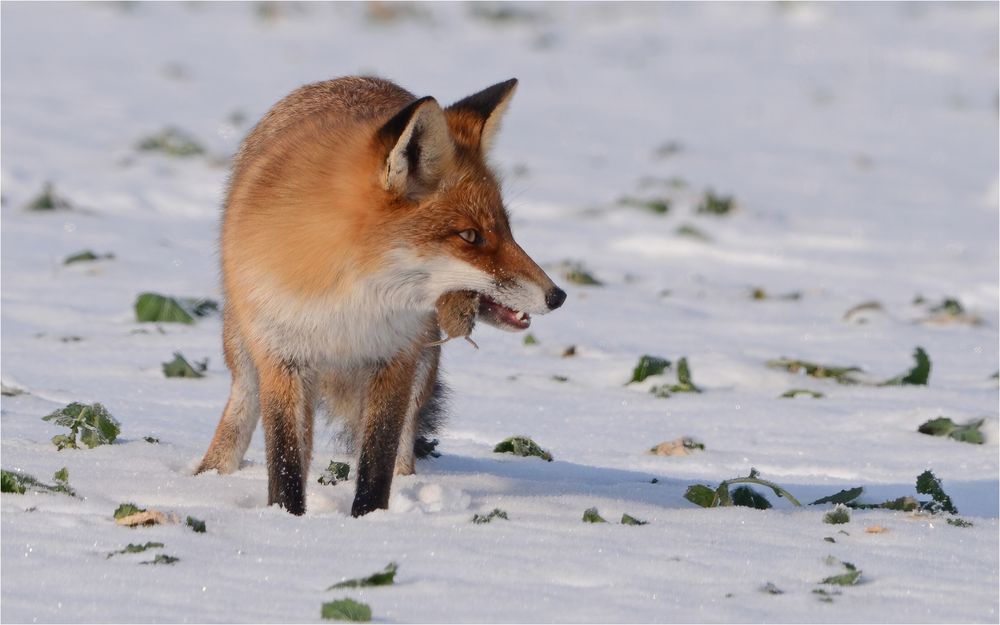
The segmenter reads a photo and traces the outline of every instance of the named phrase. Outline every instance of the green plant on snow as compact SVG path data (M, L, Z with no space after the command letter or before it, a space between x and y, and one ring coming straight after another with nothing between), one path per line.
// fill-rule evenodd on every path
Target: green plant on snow
M493 451L496 453L510 453L514 455L523 457L534 456L541 458L549 462L553 460L551 453L543 449L529 437L525 436L512 436L497 444Z
M78 449L77 439L89 448L105 444L113 444L120 432L120 425L101 403L96 403L89 405L74 402L46 416L42 419L70 429L69 434L58 435L52 438L52 442L60 450L67 448Z

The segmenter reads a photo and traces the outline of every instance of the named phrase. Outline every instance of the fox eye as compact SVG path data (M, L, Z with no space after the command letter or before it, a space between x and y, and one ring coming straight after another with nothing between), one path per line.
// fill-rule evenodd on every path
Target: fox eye
M468 243L473 244L477 244L482 240L480 235L478 231L474 229L469 229L458 232L458 236Z

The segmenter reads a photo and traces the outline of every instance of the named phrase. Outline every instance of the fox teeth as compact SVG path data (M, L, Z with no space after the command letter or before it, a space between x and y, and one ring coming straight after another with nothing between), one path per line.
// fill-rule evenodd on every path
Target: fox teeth
M522 321L523 321L527 314L523 311L518 311L516 315L515 316L517 320Z

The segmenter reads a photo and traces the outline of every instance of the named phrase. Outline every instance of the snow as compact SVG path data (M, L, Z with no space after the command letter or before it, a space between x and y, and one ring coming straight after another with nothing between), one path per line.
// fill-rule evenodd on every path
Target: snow
M998 370L998 12L996 4L779 4L325 5L3 3L2 15L2 377L29 392L2 400L2 466L48 481L64 465L81 499L40 493L1 496L3 622L171 622L318 621L322 603L345 595L370 604L379 622L997 622L998 588ZM314 480L331 459L350 461L332 426L319 428L305 517L267 507L263 440L258 430L240 472L192 477L224 405L229 385L215 316L191 326L135 324L131 306L140 291L219 298L216 239L228 154L271 104L301 83L371 71L447 103L513 75L522 81L495 148L520 244L556 278L561 261L581 261L606 285L593 288L559 282L570 294L562 310L532 320L537 346L523 346L522 335L477 328L478 352L459 340L445 346L444 370L454 393L437 460L418 462L418 475L396 479L389 510L351 519L352 483L323 487ZM880 510L854 512L849 525L824 525L825 505L796 509L766 491L775 509L700 509L682 498L687 486L746 475L753 467L804 502L860 485L867 503L914 494L915 476L930 467L973 528L952 527L941 518ZM71 401L102 402L123 424L118 444L58 453L49 439L61 430L40 418ZM861 367L872 381L906 372L919 344L933 359L928 387L843 386L765 367L780 356ZM624 386L640 354L688 358L701 393L655 398L644 384ZM210 155L189 160L138 153L134 143L172 124L201 140ZM114 525L112 511L123 501L207 521L205 535L178 524L131 530ZM918 425L943 414L959 422L984 418L982 447L918 434ZM957 298L982 324L926 325L914 295ZM823 603L812 590L839 570L823 562L829 554L863 569L862 583ZM491 453L494 444L513 434L527 434L556 456L552 463ZM164 379L160 367L176 351L210 363L204 380ZM391 560L400 563L395 586L325 592L335 582L380 571ZM49 215L22 210L48 180L78 208ZM178 564L141 566L151 553L105 557L131 542L161 541ZM741 210L727 218L693 214L702 191L735 196ZM696 437L707 449L682 457L650 456L649 447L682 436ZM674 205L665 217L616 203L620 197L670 196ZM843 321L845 311L869 299L883 304L864 324ZM63 267L61 259L86 247L116 259ZM498 506L511 518L474 526L470 517ZM790 387L823 391L823 399L778 399ZM753 301L754 286L776 295L799 291L801 299ZM704 243L674 233L690 223L712 238ZM609 524L583 524L582 512L594 505ZM641 528L618 525L622 512L650 522ZM657 149L671 141L680 151L658 158ZM506 20L482 17L495 8L511 12ZM771 581L784 595L760 592Z

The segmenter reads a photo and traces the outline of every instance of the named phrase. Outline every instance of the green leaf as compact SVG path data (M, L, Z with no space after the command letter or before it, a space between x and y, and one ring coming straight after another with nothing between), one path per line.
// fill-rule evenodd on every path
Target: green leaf
M718 506L733 506L732 501L727 481L724 481L715 489L714 496Z
M959 316L965 313L965 310L958 299L950 297L946 297L938 304L928 309L932 313L936 313L954 316Z
M156 322L194 324L194 317L174 298L150 292L146 292L139 295L135 303L136 318L138 322Z
M656 158L667 158L683 151L684 149L683 145L677 141L667 141L659 146L656 150L655 153Z
M639 358L638 362L633 371L631 379L627 384L641 382L650 376L662 374L671 365L670 361L656 356L648 355L644 355Z
M740 486L733 490L731 496L732 505L739 506L750 507L763 510L771 508L772 506L765 496L758 493L747 486Z
M918 432L921 433L934 436L948 436L957 426L950 418L944 417L940 417L935 419L929 420L922 424L918 428Z
M681 357L678 362L677 374L678 380L678 384L669 389L673 392L687 392L702 393L701 389L694 384L692 378L688 362L686 357Z
M679 384L689 386L696 390L697 390L692 380L689 365L686 357L681 357L678 362L677 376Z
M824 393L806 389L790 389L782 394L780 398L794 398L800 396L808 396L816 399L825 397Z
M952 518L947 518L946 522L950 525L963 528L970 527L974 525L973 523L964 519L957 517Z
M850 522L850 515L849 511L842 503L838 503L833 510L825 514L823 518L823 522L829 524L845 524Z
M496 508L489 513L484 515L479 514L475 514L472 519L473 524L483 524L490 523L495 518L509 520L506 512L498 508Z
M59 451L67 448L76 449L78 448L75 437L71 435L56 435L51 440L51 441Z
M116 520L130 516L139 513L147 511L139 507L132 503L123 503L118 506L114 512L114 517Z
M147 542L144 544L129 544L124 548L120 550L111 552L107 554L107 558L110 558L116 555L136 553L143 552L149 549L163 548L165 544L158 542Z
M607 521L600 516L596 507L591 507L584 511L582 518L583 521L589 523L606 523Z
M96 403L89 407L86 416L81 415L82 418L80 440L90 448L105 444L113 444L120 432L120 425L100 403Z
M683 224L675 230L675 235L686 237L703 242L711 242L711 238L701 230L689 224Z
M704 508L712 507L716 504L715 492L709 487L705 485L693 485L688 487L683 497L693 503Z
M952 514L958 514L958 510L954 505L951 499L944 491L940 481L930 470L927 470L917 477L916 484L916 489L918 493L931 495L934 503L927 508L933 512L943 510Z
M839 504L846 503L855 499L861 495L863 491L863 487L857 487L849 489L844 489L835 494L821 498L808 505L817 505L827 503Z
M146 436L142 438L146 442L152 444L158 444L161 442L158 438L150 436Z
M931 363L929 358L923 348L918 346L915 350L913 356L916 365L907 372L883 382L878 386L924 385L927 385L931 368Z
M506 439L496 445L493 451L496 453L511 453L515 455L525 457L532 456L536 456L550 462L554 459L548 451L543 449L527 436L514 436Z
M523 339L523 345L528 346L533 345L537 345L538 341L534 335L528 332Z
M623 525L635 525L639 526L648 524L647 521L640 520L626 513L623 513L620 523Z
M53 412L42 418L45 421L52 421L57 425L68 427L74 427L87 407L86 405L74 401L63 408Z
M75 497L76 495L75 491L69 486L69 475L68 468L64 467L54 473L53 478L55 485L51 488L53 492L60 492Z
M34 478L5 470L0 470L0 493L24 494L26 491L26 478L34 479Z
M808 375L820 379L831 378L842 384L857 384L861 382L853 375L862 371L859 367L848 367L827 365L794 359L781 358L766 362L768 367L782 369L794 374L803 371Z
M324 619L359 622L371 622L372 614L370 607L366 604L360 603L348 598L340 600L322 603L321 616Z
M29 489L39 492L51 492L60 493L75 497L77 493L68 485L68 470L64 468L54 474L55 485L44 484L31 475L5 470L0 470L0 491L13 494L24 494Z
M348 480L350 469L350 464L336 461L331 461L328 467L320 476L317 481L321 484L326 485L334 485L339 482Z
M74 263L96 261L96 260L113 258L115 257L111 254L98 255L91 250L87 249L76 253L66 257L63 262L63 265L69 265Z
M383 571L376 573L364 578L359 578L347 580L341 582L330 586L327 590L343 588L350 588L391 585L394 583L394 577L399 566L393 562L387 565Z
M861 578L861 570L849 562L843 562L832 556L826 556L826 563L831 566L835 566L839 565L844 567L845 572L839 575L835 575L828 577L819 583L823 584L831 584L835 586L854 586Z
M137 142L136 149L140 151L148 151L159 152L169 156L178 157L190 157L204 154L205 150L194 138L184 131L174 127L166 127L158 133L146 137Z
M580 263L576 262L572 262L565 265L564 278L569 282L580 285L589 286L601 286L604 284L598 279Z
M853 569L841 574L832 576L825 578L819 583L824 584L847 586L851 585L855 585L859 582L862 572L861 570Z
M110 444L114 442L120 432L120 425L100 402L89 405L74 402L44 417L44 421L52 421L59 425L70 428L70 434L54 436L52 441L58 449L68 448L77 448L76 439L78 433L81 442L91 448L104 444Z
M671 207L669 199L663 198L641 199L632 197L624 197L619 199L618 203L621 205L645 209L653 213L662 215L668 213Z
M771 582L767 582L760 590L766 594L777 595L784 594L784 591L779 588Z
M825 589L821 588L817 588L812 591L817 597L820 601L828 603L833 603L833 596L837 596L843 594L839 591L834 591L830 592Z
M157 554L153 560L141 562L141 564L152 565L157 565L162 564L171 565L179 561L179 558L171 556L164 554Z
M191 516L187 516L186 521L186 525L192 528L195 533L205 533L207 528L206 527L206 523L202 520L197 519Z
M709 189L704 195L701 201L696 208L697 214L705 214L719 216L724 216L730 214L735 207L734 199L730 196L717 195L713 190Z
M72 204L67 200L56 193L54 186L51 182L44 182L42 190L39 195L34 198L25 205L25 210L32 211L68 210L73 208Z
M649 392L655 397L660 398L668 398L672 396L671 389L671 385L656 385L651 387Z
M187 361L180 352L174 352L174 358L171 362L162 363L162 367L164 375L169 378L177 377L182 378L200 378L204 377L204 372L207 368L207 360L200 362L196 362L194 366Z
M983 419L971 421L963 425L957 425L950 418L944 417L941 417L927 421L918 427L918 432L934 436L947 436L958 441L976 444L983 444L984 440L983 434L978 430L984 423Z
M565 376L556 374L551 376L551 380L562 383L566 382L570 379L569 378Z

